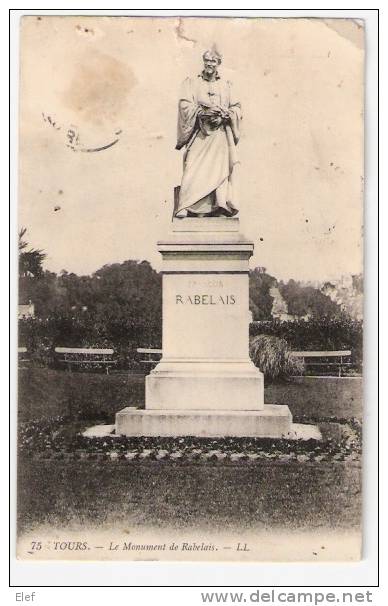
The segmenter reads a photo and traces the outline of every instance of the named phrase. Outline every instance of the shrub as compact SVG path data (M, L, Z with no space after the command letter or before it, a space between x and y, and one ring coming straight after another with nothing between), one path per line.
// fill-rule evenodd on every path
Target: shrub
M292 375L299 375L304 373L304 364L301 359L294 358L291 354L287 343L285 340L277 337L265 335L258 335L250 339L250 355L253 362L263 373L267 382L272 382L278 379L284 379Z

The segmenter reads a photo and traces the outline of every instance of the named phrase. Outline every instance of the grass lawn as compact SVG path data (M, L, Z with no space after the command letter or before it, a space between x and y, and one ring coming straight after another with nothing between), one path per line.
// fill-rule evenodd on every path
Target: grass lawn
M266 445L268 457L254 460L228 461L203 460L191 461L186 458L179 460L123 459L111 460L95 450L89 458L56 456L39 458L34 450L34 442L39 443L39 448L56 454L52 441L47 443L39 437L37 441L25 442L18 461L18 535L43 525L55 528L75 523L96 528L109 524L141 529L152 527L183 529L241 530L258 529L358 529L360 524L361 496L361 472L358 457L335 455L335 448L330 458L306 456L302 459L284 457L280 451ZM100 422L113 423L115 413L125 406L144 404L144 377L121 374L104 375L29 368L21 371L19 382L19 421L21 425L36 422L36 433L40 432L44 420L59 416L68 418L64 433L75 435L81 428ZM361 381L357 379L298 379L289 384L269 385L265 391L266 403L288 404L298 422L328 418L349 419L361 416ZM317 449L317 441L305 448ZM300 447L289 445L290 451Z
M124 373L107 375L103 374L60 371L30 367L19 372L19 420L24 421L44 419L59 416L86 419L104 419L108 422L114 423L115 413L126 406L135 406L144 407L145 392L144 376L138 375L133 376ZM290 383L268 385L265 390L265 402L269 404L287 404L295 418L326 418L330 417L343 418L362 418L362 378L336 378L304 377L295 379Z
M59 527L76 522L86 526L98 527L107 523L131 527L157 526L181 529L190 528L235 529L264 528L310 529L323 528L356 528L360 522L360 465L339 462L321 463L299 463L295 461L283 464L273 460L252 464L242 463L225 465L221 463L141 462L86 460L61 461L53 460L37 462L27 457L19 462L19 533L42 524Z

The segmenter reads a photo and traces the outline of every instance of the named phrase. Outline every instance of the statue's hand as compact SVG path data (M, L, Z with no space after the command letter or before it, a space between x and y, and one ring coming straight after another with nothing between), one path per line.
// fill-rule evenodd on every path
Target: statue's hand
M210 118L209 120L210 124L214 127L219 126L222 122L222 117L219 115L215 115L215 116Z

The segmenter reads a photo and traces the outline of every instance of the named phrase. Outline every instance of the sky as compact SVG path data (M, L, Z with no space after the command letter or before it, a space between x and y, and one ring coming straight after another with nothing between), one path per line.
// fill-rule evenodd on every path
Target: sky
M79 274L90 274L105 264L132 259L149 260L158 271L162 266L155 242L167 238L170 229L174 187L180 183L182 171L182 153L175 150L178 94L183 78L201 72L203 51L215 44L223 56L220 75L231 80L243 110L242 136L238 146L240 217L241 232L256 245L250 267L263 266L278 279L325 280L362 271L363 169L363 24L354 20L330 19L59 17L33 17L23 17L21 27L19 225L27 227L29 244L46 251L45 268L58 272L64 269Z

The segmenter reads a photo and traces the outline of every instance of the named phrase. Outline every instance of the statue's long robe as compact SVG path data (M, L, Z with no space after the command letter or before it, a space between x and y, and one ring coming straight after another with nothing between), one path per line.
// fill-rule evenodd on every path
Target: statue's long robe
M177 150L185 146L183 174L179 195L178 205L174 214L179 217L187 216L187 211L197 214L209 214L221 207L226 215L234 215L238 210L238 204L233 191L233 174L237 160L235 147L239 139L239 125L241 118L241 105L234 97L231 83L218 77L215 81L209 81L200 76L193 78L187 78L183 83L179 102ZM230 121L215 128L211 126L208 120L199 116L199 112L215 105L229 111Z

